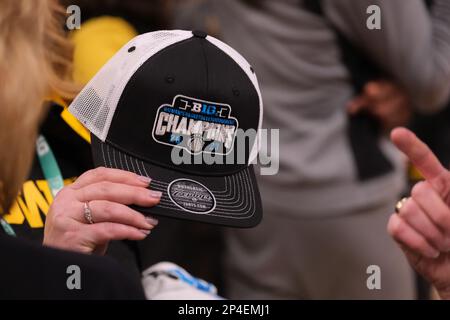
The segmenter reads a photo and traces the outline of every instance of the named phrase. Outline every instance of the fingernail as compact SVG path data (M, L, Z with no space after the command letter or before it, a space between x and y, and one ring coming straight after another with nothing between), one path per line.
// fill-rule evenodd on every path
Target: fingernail
M158 191L150 190L150 197L155 198L156 198L160 199L162 196L162 192Z
M156 219L152 217L148 216L145 217L145 218L147 222L153 226L154 226L158 225L159 221Z
M438 251L430 251L429 256L429 258L433 259L437 259L440 255L440 252Z
M151 230L140 229L140 233L141 232L147 236L151 233Z
M148 185L150 184L151 180L151 178L144 176L138 176L138 180L139 180L144 183Z

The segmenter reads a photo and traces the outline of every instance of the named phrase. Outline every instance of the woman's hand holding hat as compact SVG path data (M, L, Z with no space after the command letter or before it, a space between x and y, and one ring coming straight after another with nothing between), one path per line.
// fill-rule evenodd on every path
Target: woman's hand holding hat
M89 171L80 176L73 184L62 189L55 198L47 216L44 235L44 245L85 253L92 253L105 254L109 241L114 240L143 240L158 223L156 219L147 217L127 206L132 204L149 207L157 205L162 197L160 192L149 190L150 179L125 171L114 169L98 168Z

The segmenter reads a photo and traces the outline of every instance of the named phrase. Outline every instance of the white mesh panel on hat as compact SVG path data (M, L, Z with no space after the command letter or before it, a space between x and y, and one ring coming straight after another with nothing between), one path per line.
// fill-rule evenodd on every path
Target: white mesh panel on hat
M69 110L84 126L102 141L105 141L108 134L109 128L121 95L127 83L132 76L139 68L144 63L152 56L163 49L171 45L192 37L192 31L172 30L170 31L159 31L143 34L134 38L117 52L100 70L88 83L70 105ZM128 50L133 47L134 50Z
M258 126L257 131L257 136L254 144L250 152L248 164L251 164L256 158L258 154L260 148L261 138L261 131L263 116L263 101L258 82L257 77L252 67L246 59L239 53L231 47L225 43L213 37L209 36L206 39L224 52L234 60L242 69L247 75L250 79L256 90L259 98L260 106L260 113Z

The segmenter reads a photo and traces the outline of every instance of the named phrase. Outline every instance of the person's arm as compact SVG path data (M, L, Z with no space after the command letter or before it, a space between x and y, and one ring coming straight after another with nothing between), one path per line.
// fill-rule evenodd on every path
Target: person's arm
M430 15L423 0L324 0L323 3L325 15L337 29L358 47L364 50L372 59L376 63L392 76L400 85L404 87L416 106L424 112L430 112L437 111L448 102L450 91L450 0L436 0ZM378 5L381 9L381 30L369 30L366 25L367 20L370 15L365 12L370 5Z
M107 257L91 256L44 247L34 242L30 242L23 239L5 235L0 232L0 252L8 259L2 259L0 266L0 273L2 277L2 283L0 287L0 299L6 299L73 300L144 300L145 298L140 279L127 271L117 262Z

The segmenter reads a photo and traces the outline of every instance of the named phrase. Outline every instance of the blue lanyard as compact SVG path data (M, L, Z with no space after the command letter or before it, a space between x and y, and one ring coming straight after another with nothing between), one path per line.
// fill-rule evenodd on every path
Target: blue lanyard
M58 165L55 157L47 141L43 135L39 135L36 142L36 151L42 171L51 191L53 197L55 197L60 190L64 187L64 181L60 169ZM11 236L16 236L16 234L11 226L5 219L1 218L0 223L5 233Z
M11 226L5 219L1 218L0 221L0 223L3 229L7 235L15 237L16 235L16 234Z
M40 165L43 172L44 177L47 181L51 191L54 198L60 190L64 187L64 181L60 169L58 165L55 157L47 141L43 135L39 135L39 136L36 142L36 150Z

